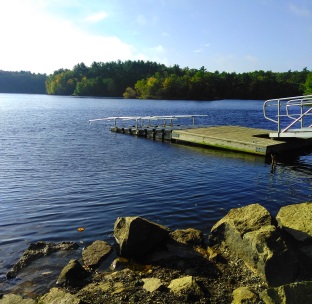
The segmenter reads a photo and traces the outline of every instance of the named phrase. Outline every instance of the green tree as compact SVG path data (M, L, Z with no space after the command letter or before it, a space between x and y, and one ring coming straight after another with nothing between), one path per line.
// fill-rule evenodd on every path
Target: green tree
M304 84L304 93L305 95L309 95L312 94L312 72L310 72L307 76L306 80Z

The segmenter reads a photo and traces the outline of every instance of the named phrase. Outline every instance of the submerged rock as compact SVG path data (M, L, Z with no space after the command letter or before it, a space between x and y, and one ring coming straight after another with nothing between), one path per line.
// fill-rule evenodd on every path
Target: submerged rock
M46 256L58 251L65 250L74 250L78 249L79 245L77 243L73 242L50 243L42 242L41 241L36 243L31 243L20 259L7 274L7 278L10 279L15 278L19 271L23 268L27 266L32 262L37 259L41 257Z
M140 217L118 217L114 225L114 235L119 246L119 252L121 256L128 257L143 257L146 253L160 245L168 236L170 230L167 228L158 224L152 222Z

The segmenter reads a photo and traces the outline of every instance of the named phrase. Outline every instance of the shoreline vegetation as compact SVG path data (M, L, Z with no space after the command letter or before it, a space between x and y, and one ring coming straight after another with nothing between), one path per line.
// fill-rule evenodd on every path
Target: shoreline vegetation
M203 66L199 69L183 68L177 65L167 67L163 64L144 60L129 61L93 62L89 67L82 63L77 64L71 69L59 69L50 75L33 73L24 71L16 72L0 71L0 93L24 93L75 96L88 96L148 99L189 100L247 99L258 100L302 95L312 93L312 72L305 68L301 71L275 72L262 70L244 73L209 71Z
M116 242L113 246L102 240L97 240L82 250L80 258L75 259L63 258L63 269L54 277L44 278L40 281L45 287L39 295L27 289L19 288L1 294L0 303L38 304L67 303L86 304L117 303L197 303L240 304L244 303L285 304L312 303L312 255L311 251L312 239L312 202L283 206L275 218L259 203L232 209L213 226L207 238L202 231L191 228L172 231L166 227L138 216L117 218L114 225L114 235ZM7 274L8 280L17 277L24 271L34 280L30 265L41 260L40 276L48 275L43 268L47 265L41 259L58 251L76 251L79 245L71 242L55 243L38 242L30 245L21 258ZM31 286L28 281L20 285Z

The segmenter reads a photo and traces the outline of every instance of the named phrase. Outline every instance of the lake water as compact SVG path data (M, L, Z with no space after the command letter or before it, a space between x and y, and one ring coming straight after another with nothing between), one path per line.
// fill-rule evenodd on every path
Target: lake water
M54 242L68 240L79 242L86 245L95 240L100 239L113 243L113 226L117 217L139 215L174 229L192 227L201 229L207 236L212 225L232 208L259 202L274 215L282 205L311 201L312 179L312 154L290 156L280 160L275 171L271 173L271 167L264 157L224 151L183 146L109 132L110 122L87 123L89 119L110 116L204 114L209 116L197 119L200 124L211 125L236 125L272 129L276 127L263 118L262 107L263 101L226 100L201 102L191 101L163 101L63 97L38 95L0 94L0 251L0 276L4 275L18 259L31 242L42 240ZM86 228L84 232L77 232L78 227Z

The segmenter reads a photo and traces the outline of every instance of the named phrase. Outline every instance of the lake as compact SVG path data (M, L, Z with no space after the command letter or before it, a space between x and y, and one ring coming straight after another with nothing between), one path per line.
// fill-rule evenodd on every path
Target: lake
M274 125L264 119L262 109L263 101L247 100L193 101L135 100L67 97L35 95L0 94L0 209L1 213L0 230L0 277L4 275L20 257L29 244L40 240L55 242L68 240L87 245L100 238L113 244L113 226L117 217L139 215L173 229L193 227L201 230L208 236L211 227L232 208L259 202L275 215L282 205L311 201L312 179L312 155L309 151L300 155L290 155L279 161L275 171L271 173L271 165L263 157L219 150L191 147L112 133L109 129L111 122L88 123L89 119L111 116L207 114L207 117L197 118L198 123L206 125L231 125L275 129ZM84 232L77 232L78 227L84 227Z

